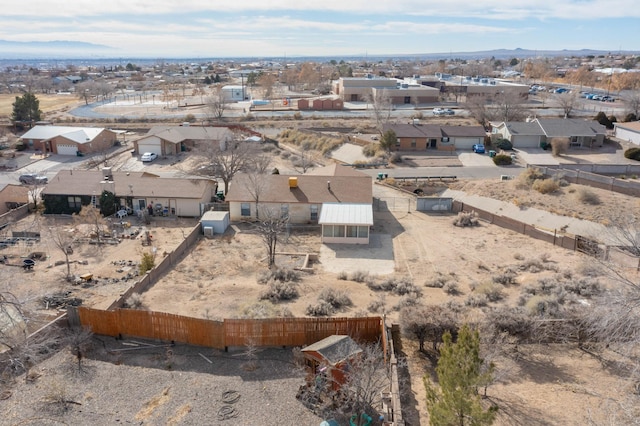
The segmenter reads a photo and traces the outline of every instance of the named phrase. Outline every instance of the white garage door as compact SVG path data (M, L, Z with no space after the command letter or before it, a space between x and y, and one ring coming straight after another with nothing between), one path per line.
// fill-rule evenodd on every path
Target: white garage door
M139 143L138 146L138 152L139 154L143 154L147 152L154 153L155 153L159 156L162 156L161 147L159 144L149 143Z
M73 156L77 155L77 153L78 149L76 145L68 145L56 144L57 154L62 155L73 155Z
M456 149L462 150L467 149L471 150L474 144L483 143L483 138L456 138L455 141L455 145Z

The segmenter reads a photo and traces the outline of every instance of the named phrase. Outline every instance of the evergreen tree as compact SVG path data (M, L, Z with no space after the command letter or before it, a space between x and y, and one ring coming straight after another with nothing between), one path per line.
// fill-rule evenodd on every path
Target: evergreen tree
M392 149L396 146L398 140L396 133L392 130L387 130L382 136L380 140L380 147L388 153L390 153Z
M482 372L483 361L479 354L480 340L478 330L471 330L466 324L460 331L456 343L452 341L451 334L447 333L443 336L444 345L441 349L441 355L436 370L440 389L428 377L424 378L426 393L427 406L430 418L430 426L480 426L492 424L495 418L497 407L492 407L484 411L477 389L490 381L493 370L493 365L486 372Z
M21 97L16 97L13 105L12 120L15 122L27 122L32 123L41 120L42 111L39 110L39 101L35 95L31 93L26 93Z

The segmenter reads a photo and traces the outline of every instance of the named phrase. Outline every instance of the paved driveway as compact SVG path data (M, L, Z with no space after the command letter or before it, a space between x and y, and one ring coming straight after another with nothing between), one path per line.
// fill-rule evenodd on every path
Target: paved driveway
M488 153L484 154L479 154L471 152L458 152L458 158L463 166L476 167L480 166L483 167L491 167L489 166L497 167L493 162L493 160L489 157Z

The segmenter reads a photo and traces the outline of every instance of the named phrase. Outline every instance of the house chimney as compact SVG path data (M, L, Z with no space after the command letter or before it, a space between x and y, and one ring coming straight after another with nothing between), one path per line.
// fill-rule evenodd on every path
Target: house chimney
M289 177L289 185L290 189L292 189L297 188L298 184L298 178L296 177Z

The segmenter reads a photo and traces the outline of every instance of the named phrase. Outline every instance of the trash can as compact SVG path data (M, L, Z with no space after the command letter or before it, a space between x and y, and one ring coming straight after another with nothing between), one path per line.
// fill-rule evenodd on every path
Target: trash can
M489 157L493 158L494 157L496 156L496 151L494 150L489 150Z
M384 178L384 173L378 173L377 175L377 179L379 180L383 180Z

